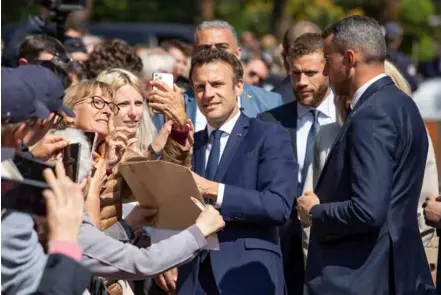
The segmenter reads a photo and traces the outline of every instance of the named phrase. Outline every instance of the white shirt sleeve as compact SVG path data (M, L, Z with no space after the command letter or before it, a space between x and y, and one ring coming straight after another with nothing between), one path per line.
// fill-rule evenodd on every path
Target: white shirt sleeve
M225 184L219 183L217 198L215 205L215 206L216 209L220 209L223 201L224 194L225 188Z

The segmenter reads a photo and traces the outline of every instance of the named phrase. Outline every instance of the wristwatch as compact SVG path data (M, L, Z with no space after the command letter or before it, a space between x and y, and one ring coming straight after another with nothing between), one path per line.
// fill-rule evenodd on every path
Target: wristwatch
M161 154L157 153L153 148L151 144L148 147L149 152L154 156L155 156L158 161L161 157Z

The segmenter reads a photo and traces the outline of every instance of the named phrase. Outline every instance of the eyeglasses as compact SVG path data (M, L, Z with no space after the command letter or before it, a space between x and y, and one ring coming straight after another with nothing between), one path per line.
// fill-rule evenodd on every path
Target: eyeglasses
M102 97L98 96L92 96L90 102L87 103L89 103L95 108L99 110L102 110L107 105L110 109L114 115L117 115L119 113L120 107L115 104L114 103L105 101ZM85 99L78 101L75 105L79 104L90 98L85 98Z

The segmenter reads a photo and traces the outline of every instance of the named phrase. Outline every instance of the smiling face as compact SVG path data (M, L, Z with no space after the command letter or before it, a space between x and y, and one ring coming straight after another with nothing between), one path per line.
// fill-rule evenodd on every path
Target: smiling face
M325 66L325 60L321 51L316 51L316 52L295 58L291 62L291 78L297 100L301 105L313 107L317 107L324 100L329 89L329 79L323 75L323 70Z
M130 135L135 135L138 127L141 121L143 112L144 104L144 100L141 94L134 87L129 84L127 84L117 90L114 98L114 102L119 108L118 114L114 116L114 127L126 127L130 129Z
M226 63L218 61L202 65L194 69L191 79L194 90L197 103L200 110L211 126L218 128L224 123L238 113L237 97L241 95L243 88L243 82L241 81L234 85L233 79L234 75L232 67Z
M79 103L74 106L73 110L76 116L73 123L74 127L78 129L97 132L100 138L104 138L108 133L109 125L109 118L113 116L112 111L107 103L112 103L111 98L99 88L96 88L91 95L82 98L77 101L85 100L83 102ZM103 109L99 109L94 106L94 104L99 106L103 105ZM102 105L102 101L107 102Z

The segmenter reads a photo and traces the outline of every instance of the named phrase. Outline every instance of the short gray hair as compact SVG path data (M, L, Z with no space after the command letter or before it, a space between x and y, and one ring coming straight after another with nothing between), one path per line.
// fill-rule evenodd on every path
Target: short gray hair
M213 20L209 21L205 21L199 24L196 29L194 37L194 40L197 41L197 33L202 30L207 29L226 29L230 31L236 44L239 44L238 39L237 33L235 29L232 25L225 21L221 20Z
M172 55L171 56L168 52L161 48L153 48L139 54L142 61L143 67L141 73L143 79L151 80L153 73L158 72L164 72L172 73L176 62Z
M384 62L386 58L387 52L386 44L381 27L376 20L365 16L356 15L354 16L346 17L332 25L323 32L322 36L325 38L334 34L333 41L341 50L345 50L349 48L353 48L361 51L365 56L365 60L367 63L372 62Z

